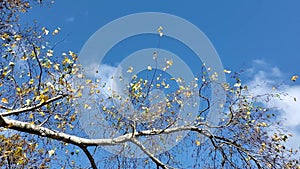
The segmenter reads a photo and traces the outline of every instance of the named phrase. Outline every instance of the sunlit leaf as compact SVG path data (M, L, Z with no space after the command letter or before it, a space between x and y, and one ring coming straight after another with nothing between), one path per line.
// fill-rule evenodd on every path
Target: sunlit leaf
M133 71L133 67L131 66L129 67L128 67L127 71L128 73L132 73Z
M230 74L232 72L230 70L226 70L225 68L224 73Z
M201 142L198 140L195 141L195 142L197 146L200 146Z
M59 33L60 29L61 28L59 28L55 29L52 33L52 35L55 35Z
M38 113L42 116L46 115L45 114L45 113L41 111L41 112Z
M160 36L163 36L163 28L164 27L160 26L159 27L157 30Z
M59 115L57 113L54 117L54 119L60 119Z
M48 30L44 27L43 26L42 30L45 35L48 35L49 31L50 30Z
M91 109L91 108L88 104L84 104L84 108L87 109Z
M15 65L15 63L13 62L9 62L9 66L14 67Z
M55 151L56 150L49 150L48 153L50 157L53 155L54 155Z
M171 60L167 60L166 63L167 65L172 66L173 65L173 61Z
M30 79L29 84L33 84L34 83L34 79Z
M14 39L17 41L21 40L22 38L22 36L20 35L14 35Z
M240 87L241 85L241 83L236 83L235 82L234 87Z
M292 76L291 80L295 82L298 78L298 76L296 75L294 76Z
M51 50L48 50L46 54L48 57L49 57L53 56L53 52L55 51Z
M77 97L81 97L83 95L82 92L78 92L77 95Z
M8 99L6 98L2 98L1 101L3 103L8 104Z
M89 84L93 81L91 79L87 79L86 82L86 84Z
M2 36L1 34L1 39L4 40L8 39L9 37L10 36L6 33L5 32Z

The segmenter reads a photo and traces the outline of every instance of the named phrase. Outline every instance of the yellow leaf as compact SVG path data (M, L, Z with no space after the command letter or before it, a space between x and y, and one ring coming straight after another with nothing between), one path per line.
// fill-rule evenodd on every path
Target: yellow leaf
M31 113L29 116L30 119L34 118L33 114Z
M84 104L84 108L87 109L91 109L91 108L88 104Z
M8 104L8 99L6 98L2 98L1 101L3 103Z
M52 35L55 35L59 33L60 29L61 28L59 28L55 29L52 33Z
M34 79L30 79L29 84L33 84L34 83Z
M19 93L21 90L18 86L16 89Z
M171 60L167 60L166 63L167 65L172 66L173 65L173 61Z
M49 89L47 86L44 90L43 89L41 93L46 93L50 90Z
M232 72L230 70L226 70L225 68L224 73L230 74Z
M50 30L48 30L44 27L43 26L42 30L46 36L47 34L48 36L49 31Z
M83 95L82 92L78 92L77 95L77 97L81 97Z
M83 78L85 76L82 74L78 74L77 77L79 78Z
M195 142L197 146L200 146L201 142L197 140Z
M160 36L163 36L163 30L162 32L163 28L164 27L160 26L159 27L157 30Z
M292 77L291 80L295 82L298 78L298 76L296 75Z
M4 33L1 37L2 40L8 39L9 37L10 36L6 33Z
M264 122L263 122L259 124L263 127L267 127L268 125Z
M41 102L46 102L49 98L47 95L41 94L40 96Z
M21 35L14 35L15 40L17 41L21 40L22 36L21 38Z
M92 82L92 80L88 79L86 80L86 84L88 84Z
M74 52L70 51L69 50L69 55L73 58L75 58L77 56Z
M59 64L54 64L53 66L55 70L59 70Z
M75 114L71 116L71 122L75 121L76 119L76 115Z
M14 156L22 156L22 154L23 148L21 147L17 147L16 152L15 150Z
M11 45L12 48L16 47L16 45L17 44L13 43Z
M54 119L59 119L59 115L57 113L54 117Z
M45 115L45 113L41 111L41 112L38 113L43 116Z

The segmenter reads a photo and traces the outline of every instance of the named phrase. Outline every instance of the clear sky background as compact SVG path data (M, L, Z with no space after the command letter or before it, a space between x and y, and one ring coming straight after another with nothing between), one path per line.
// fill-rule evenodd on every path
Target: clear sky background
M290 81L291 77L300 73L300 1L296 0L279 1L279 0L266 1L258 0L247 1L235 0L214 0L210 1L194 0L147 0L127 0L129 1L119 0L100 1L92 0L57 0L53 6L42 8L34 8L21 19L26 22L36 19L40 25L43 25L52 30L58 27L62 28L61 37L66 37L65 41L61 43L59 47L66 50L70 49L76 52L80 52L81 48L90 36L101 27L110 22L120 17L139 12L160 12L172 14L178 16L187 20L195 25L206 34L215 47L223 64L224 68L229 69L234 71L245 70L243 76L244 82L254 87L253 92L259 94L270 91L273 85L283 82L287 82L280 90L288 92L300 102L300 85L299 80L295 82ZM277 105L282 114L282 118L287 118L285 126L293 131L295 138L289 144L298 147L300 146L300 108L299 102L294 102L293 99L286 98L281 102L274 101L273 104ZM266 82L258 88L254 86L263 82Z
M46 25L50 28L61 27L63 35L69 35L65 41L63 47L72 49L79 52L82 46L91 35L102 26L117 18L130 14L141 12L161 12L173 14L183 18L194 24L204 32L213 43L225 67L240 69L246 66L253 60L260 59L279 68L283 71L289 73L295 73L299 72L300 53L299 49L300 45L300 2L296 0L282 1L262 1L258 0L248 1L230 0L232 1L201 1L197 0L183 1L176 0L168 1L167 0L161 1L156 0L150 1L130 0L132 1L115 1L117 0L105 1L63 0L65 1L56 1L54 5L49 8L35 8L29 13L31 18L37 19L40 24Z

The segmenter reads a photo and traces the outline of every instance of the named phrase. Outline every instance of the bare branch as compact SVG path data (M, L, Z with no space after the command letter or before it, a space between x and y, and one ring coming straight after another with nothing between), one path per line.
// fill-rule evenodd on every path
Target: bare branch
M130 140L132 141L131 142L138 146L149 158L152 158L150 159L158 165L156 166L159 166L163 168L164 169L168 169L168 167L157 158L143 146L143 144L138 141L138 140L134 138Z
M67 96L66 94L64 95L59 95L50 99L46 100L48 101L42 102L34 106L23 108L18 109L10 111L6 111L6 112L0 114L0 115L4 117L7 116L14 115L18 115L18 114L30 111L32 111L43 106L55 101L56 101L63 98Z
M34 53L36 59L40 70L39 79L37 80L39 80L37 92L38 92L39 95L40 91L40 88L42 76L43 70L40 62L38 56L35 45L33 45L33 49Z
M0 126L23 132L28 133L34 134L43 137L51 138L57 140L76 145L80 147L85 146L83 147L92 146L100 146L115 145L131 141L135 144L146 154L158 165L164 168L168 167L165 165L145 148L141 143L136 140L136 137L151 135L167 134L172 133L183 131L195 131L208 138L214 143L213 139L214 140L218 140L225 144L230 145L243 152L252 160L253 160L258 168L262 168L259 162L250 151L243 147L239 144L227 138L219 136L214 135L208 131L204 129L199 128L195 126L184 126L176 127L165 129L157 129L147 130L125 134L115 138L109 139L90 139L79 137L61 132L52 130L48 128L42 127L42 126L19 121L10 119L6 117L0 116ZM225 153L221 151L223 155L223 159L225 157ZM218 147L217 144L213 146Z
M79 146L84 152L88 158L90 162L93 169L98 169L94 159L90 152L88 150L86 146Z

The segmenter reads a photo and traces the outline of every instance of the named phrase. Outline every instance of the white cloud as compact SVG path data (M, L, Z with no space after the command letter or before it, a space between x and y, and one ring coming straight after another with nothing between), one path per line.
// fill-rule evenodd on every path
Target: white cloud
M100 81L99 84L101 87L100 89L106 94L112 93L110 92L109 92L108 88L112 88L114 83L114 81L113 77L115 76L116 72L118 69L119 68L108 65L104 64L99 65L98 63L94 63L84 69L85 71L85 75L86 75L88 79L97 79Z
M284 79L287 79L278 67L272 67L265 62L261 60L256 60L252 63L256 64L249 71L252 77L250 79L247 83L249 87L250 91L254 96L258 95L262 95L270 93L285 93L288 95L281 94L280 98L273 98L266 103L265 101L264 103L272 107L280 113L280 117L283 122L283 128L287 129L289 133L292 133L294 137L293 137L287 142L287 146L295 148L300 148L300 85L284 84L280 85ZM265 97L261 99L266 99ZM276 90L273 88L276 87Z
M260 59L255 59L257 60L253 60L253 63L257 65L266 65L266 62L265 61Z
M128 92L127 87L131 80L131 76L128 76L128 74L125 75L123 71L122 67L116 67L105 64L100 65L96 63L95 63L85 68L85 74L87 79L97 79L98 81L99 88L98 88L101 92L99 95L104 98L112 97L114 95L120 96L124 99L128 97L129 96ZM117 104L121 104L119 100L118 99L114 99L114 103ZM80 82L84 84L84 81Z

